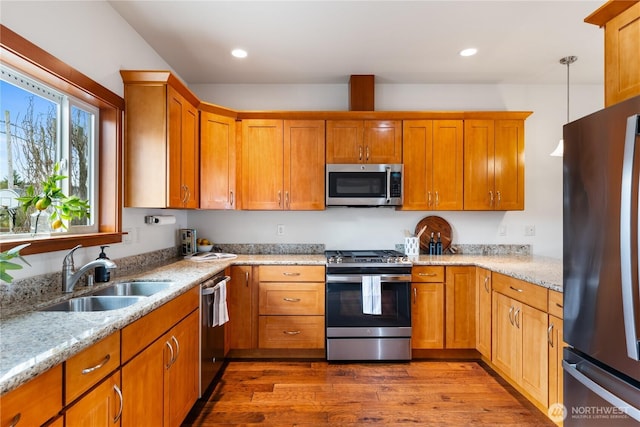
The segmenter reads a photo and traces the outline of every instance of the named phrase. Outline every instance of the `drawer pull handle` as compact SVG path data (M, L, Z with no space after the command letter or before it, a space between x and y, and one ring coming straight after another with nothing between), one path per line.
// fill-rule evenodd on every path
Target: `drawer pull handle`
M512 286L510 286L510 290L511 289L517 292L521 293L524 291L521 289L515 288Z
M286 297L282 299L285 301L290 302L299 302L302 300L299 298L290 298Z
M170 351L170 357L168 362L165 366L166 369L168 370L171 366L175 360L173 347L171 345L169 341L166 341L165 344L169 349Z
M113 421L114 424L118 422L121 417L123 410L123 397L122 393L120 389L117 385L113 385L114 391L115 391L119 398L120 405L119 406L119 410Z
M20 421L21 417L21 413L19 413L15 415L11 421L10 427L14 427L17 426Z
M301 273L297 272L283 272L283 275L288 276L300 276Z
M556 302L555 304L557 307L562 309L563 307L563 305L559 303Z
M98 364L92 367L83 369L81 372L82 375L85 375L95 371L103 367L110 359L110 354L107 354L102 361Z
M171 335L171 340L175 343L176 347L176 352L175 357L172 362L172 365L176 361L180 354L180 350L179 343L175 336Z
M299 331L283 331L284 334L289 335L297 335L301 333L301 331L297 330Z
M438 275L435 273L418 273L418 276L421 276L434 277Z

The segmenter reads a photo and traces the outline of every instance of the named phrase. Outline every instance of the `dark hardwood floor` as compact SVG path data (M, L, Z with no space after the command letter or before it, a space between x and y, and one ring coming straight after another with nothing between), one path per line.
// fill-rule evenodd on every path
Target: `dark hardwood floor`
M554 426L544 415L480 362L466 361L413 361L409 363L368 363L330 364L324 361L231 361L207 400L198 402L185 421L183 427L274 426L318 427L327 426L513 426Z

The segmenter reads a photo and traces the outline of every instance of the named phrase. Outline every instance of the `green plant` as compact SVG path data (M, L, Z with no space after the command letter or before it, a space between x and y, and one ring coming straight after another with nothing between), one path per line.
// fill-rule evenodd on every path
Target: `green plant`
M66 196L57 184L68 177L59 174L60 164L55 162L53 174L49 176L46 180L42 182L42 191L37 194L32 184L27 188L25 196L17 198L22 207L25 211L33 206L38 212L36 219L35 230L37 234L38 224L42 212L51 207L52 211L49 217L52 229L67 228L65 222L75 218L81 219L90 217L90 206L87 200L83 200L76 196Z
M13 277L5 271L10 270L17 270L22 269L22 265L10 262L11 259L18 258L26 264L30 266L30 265L19 253L22 249L30 245L30 243L26 243L15 247L10 249L6 251L0 252L0 280L8 283L12 283Z

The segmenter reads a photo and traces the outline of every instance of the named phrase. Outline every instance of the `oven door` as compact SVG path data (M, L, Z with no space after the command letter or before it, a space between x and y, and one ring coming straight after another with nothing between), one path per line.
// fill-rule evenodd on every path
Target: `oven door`
M326 311L327 337L363 336L362 330L366 331L367 336L411 336L410 275L404 275L382 274L381 279L381 315L363 314L362 281L363 275L327 275L326 292Z

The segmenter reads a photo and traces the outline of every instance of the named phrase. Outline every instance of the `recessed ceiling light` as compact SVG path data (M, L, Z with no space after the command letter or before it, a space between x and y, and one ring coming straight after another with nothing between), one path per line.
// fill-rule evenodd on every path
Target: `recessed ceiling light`
M477 49L475 48L466 48L459 52L459 55L465 57L472 56L476 54L477 53Z
M246 51L242 49L235 49L231 51L232 56L236 57L237 58L243 58L247 57L248 54L247 51Z

